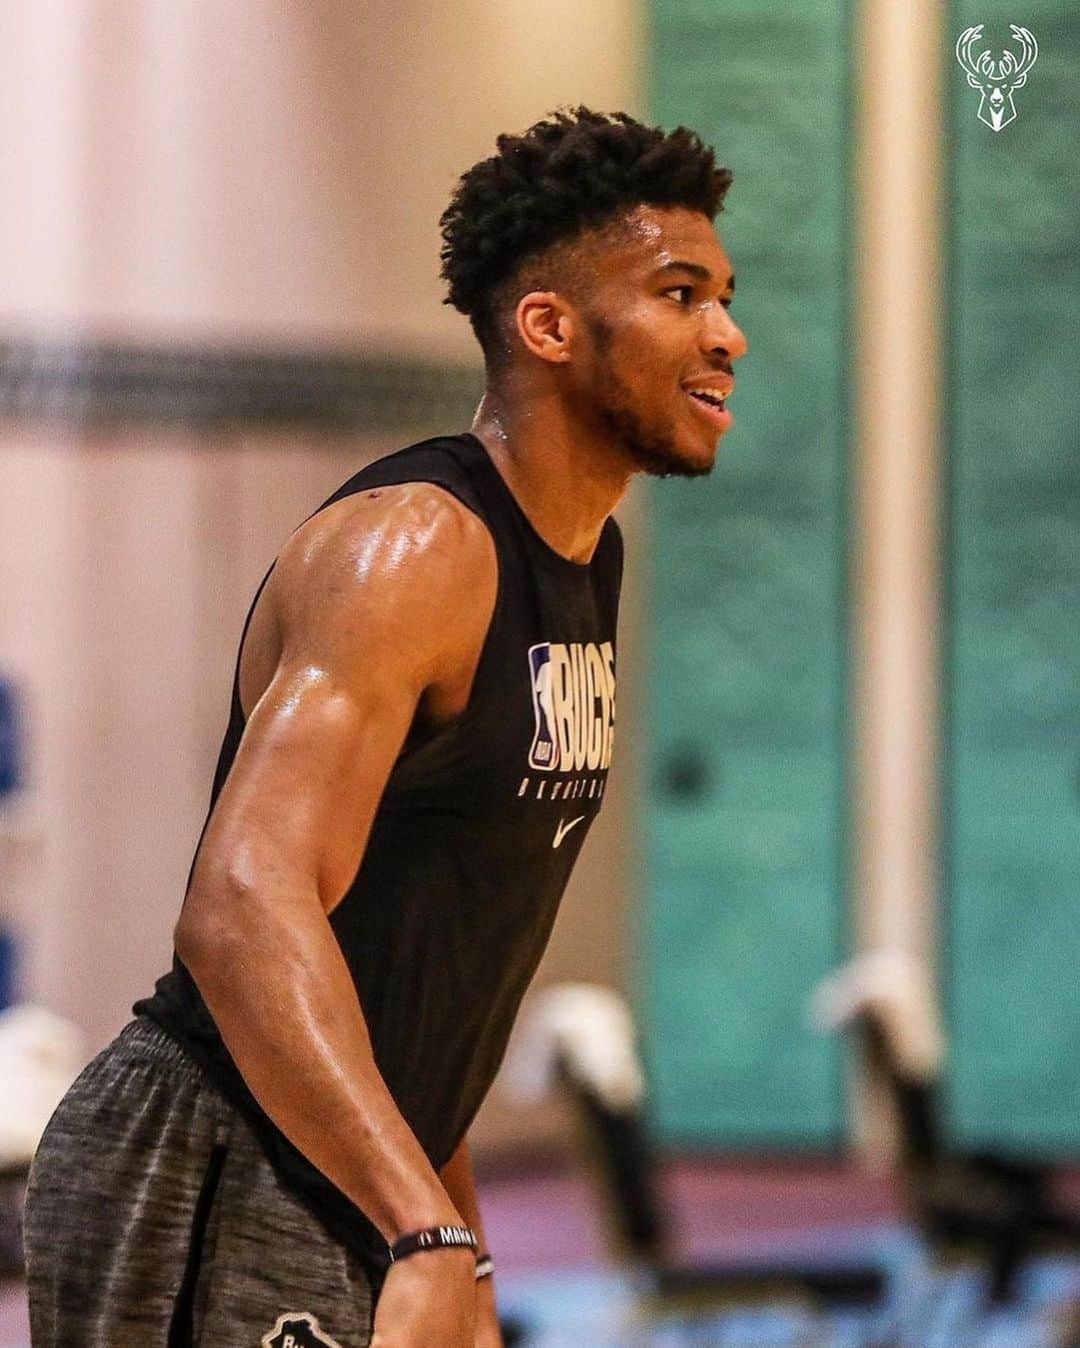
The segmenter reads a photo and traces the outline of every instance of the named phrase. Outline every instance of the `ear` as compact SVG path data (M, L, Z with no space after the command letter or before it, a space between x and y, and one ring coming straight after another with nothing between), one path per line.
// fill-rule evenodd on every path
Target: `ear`
M523 343L530 353L550 363L566 363L570 358L575 329L574 315L568 301L556 292L543 292L533 291L519 299L515 314L517 329Z

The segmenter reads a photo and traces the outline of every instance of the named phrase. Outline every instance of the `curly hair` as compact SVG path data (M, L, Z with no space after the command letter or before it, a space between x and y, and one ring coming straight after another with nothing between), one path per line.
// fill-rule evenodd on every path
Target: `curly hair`
M497 154L474 165L461 177L441 221L441 274L449 286L445 302L468 316L482 348L491 356L499 311L508 296L500 292L522 271L524 264L589 231L603 228L640 204L685 207L715 218L733 177L729 169L717 167L714 152L696 133L681 126L670 132L646 126L624 113L605 114L583 107L557 111L519 135L498 136Z

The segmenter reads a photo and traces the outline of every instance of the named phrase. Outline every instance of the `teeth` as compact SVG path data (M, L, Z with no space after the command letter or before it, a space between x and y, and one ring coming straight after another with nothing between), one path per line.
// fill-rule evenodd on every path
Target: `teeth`
M720 394L716 394L702 390L694 390L692 395L715 406L722 408L725 402L725 396Z

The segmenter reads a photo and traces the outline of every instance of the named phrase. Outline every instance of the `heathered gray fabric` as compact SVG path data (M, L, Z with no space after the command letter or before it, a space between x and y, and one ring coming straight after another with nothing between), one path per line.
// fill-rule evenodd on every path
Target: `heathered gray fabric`
M140 1017L88 1066L67 1094L46 1130L31 1170L25 1228L33 1348L316 1348L320 1345L366 1348L370 1340L371 1284L365 1271L280 1184L242 1117L214 1090L182 1049L154 1024Z

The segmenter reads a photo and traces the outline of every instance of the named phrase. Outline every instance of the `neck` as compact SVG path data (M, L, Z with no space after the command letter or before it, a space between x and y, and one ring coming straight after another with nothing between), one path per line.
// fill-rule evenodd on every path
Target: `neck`
M605 522L624 495L633 471L616 446L576 420L557 395L523 398L488 387L471 426L535 530L553 550L572 562L586 563L591 559Z

